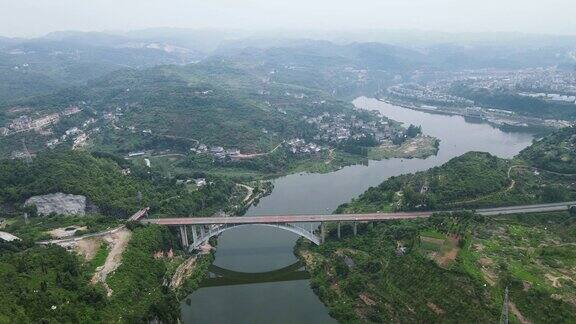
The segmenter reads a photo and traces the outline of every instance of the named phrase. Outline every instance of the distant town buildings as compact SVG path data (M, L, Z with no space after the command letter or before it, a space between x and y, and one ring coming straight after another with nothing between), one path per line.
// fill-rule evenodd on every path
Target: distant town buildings
M45 128L49 126L53 125L59 122L61 118L75 114L81 111L80 107L75 106L71 106L58 113L54 113L42 116L34 119L27 115L23 115L19 116L12 120L9 124L4 127L0 127L0 136L7 136L13 133L34 130L40 132Z
M296 138L297 139L292 139L286 142L285 144L288 148L289 151L293 154L315 154L320 152L324 149L322 147L314 143L306 143L306 141L302 139Z
M335 144L352 139L356 140L368 137L373 137L376 141L380 142L398 135L400 128L394 128L390 126L389 121L385 118L375 115L369 120L365 120L355 115L335 114L324 113L315 117L305 117L304 120L309 124L315 126L318 132L313 139L320 143Z

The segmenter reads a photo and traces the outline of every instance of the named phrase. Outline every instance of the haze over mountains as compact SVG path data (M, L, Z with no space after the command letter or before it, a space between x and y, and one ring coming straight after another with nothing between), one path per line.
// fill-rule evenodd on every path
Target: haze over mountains
M164 64L187 64L211 57L251 60L255 63L262 63L311 66L352 66L359 69L372 69L400 72L419 70L481 69L486 68L513 69L552 66L570 70L576 65L576 37L503 34L432 34L412 32L385 32L377 37L356 34L324 35L325 40L316 38L273 38L269 35L232 32L161 28L119 33L79 32L55 32L42 37L29 39L15 38L0 38L0 66L2 82L0 82L0 103L10 97L46 93L69 86L78 85L121 68L142 68Z

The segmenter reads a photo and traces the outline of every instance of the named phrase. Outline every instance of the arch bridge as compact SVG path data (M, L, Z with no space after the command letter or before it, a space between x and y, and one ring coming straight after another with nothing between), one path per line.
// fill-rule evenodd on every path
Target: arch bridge
M291 232L307 239L313 243L319 245L325 241L325 224L329 222L337 224L337 237L341 238L341 223L352 223L353 233L357 235L357 223L362 222L377 222L394 220L426 218L441 211L428 211L424 212L408 212L386 213L317 215L287 215L265 216L241 216L219 217L195 217L175 218L139 219L139 222L179 227L182 245L192 251L198 249L211 238L231 229L251 225L274 227ZM486 216L493 216L510 214L531 213L572 210L576 205L575 201L568 202L491 208L473 210L478 214ZM188 240L190 234L192 241ZM306 223L310 226L305 228ZM319 225L319 230L315 230Z

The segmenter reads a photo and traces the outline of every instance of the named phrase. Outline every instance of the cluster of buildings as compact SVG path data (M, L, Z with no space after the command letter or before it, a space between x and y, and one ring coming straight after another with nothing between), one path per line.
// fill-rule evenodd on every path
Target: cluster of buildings
M431 110L481 118L498 125L507 125L524 127L530 125L540 125L550 127L564 127L573 123L567 121L557 120L545 120L518 115L506 110L478 107L473 100L455 95L455 89L463 89L471 93L492 92L502 92L549 101L576 105L576 73L552 68L533 68L531 69L509 70L486 69L451 72L444 71L420 72L413 74L409 82L389 87L386 92L386 97L393 102L412 108L423 110Z
M314 143L308 143L303 139L296 138L285 142L285 144L290 152L293 154L302 155L316 154L320 152L325 149L319 145Z
M470 86L474 88L499 89L531 93L542 93L564 95L576 95L576 73L568 71L564 71L553 68L538 68L536 69L526 69L515 71L499 73L485 73L474 80Z
M448 106L462 106L466 107L474 105L474 101L462 97L456 96L442 92L430 85L406 84L400 84L388 88L386 92L387 96L396 99L415 101Z
M524 96L541 99L549 101L556 101L576 104L576 95L565 95L553 93L532 93L520 92L519 95Z
M576 73L552 68L533 68L510 71L508 70L479 70L454 73L435 76L431 82L426 82L426 87L432 91L439 93L449 93L454 86L464 85L467 88L473 91L478 90L503 91L515 93L519 95L539 98L552 101L560 101L572 103L576 103Z
M193 179L188 179L184 180L180 179L176 180L176 183L179 184L189 184L194 183L194 185L198 188L200 188L207 185L208 183L205 178L195 178Z
M35 119L25 115L20 116L13 120L7 127L9 131L17 132L21 131L34 130L39 130L45 127L57 123L61 117L58 113L54 113Z
M395 128L390 125L387 119L375 116L371 120L367 121L353 114L352 115L340 114L332 115L326 112L321 115L316 117L305 117L305 122L316 127L319 132L313 138L315 141L335 144L351 139L358 139L369 136L374 137L377 141L381 142L399 135L400 129Z
M218 146L209 147L204 144L200 143L195 147L191 148L190 151L197 154L208 154L212 156L216 160L220 161L228 159L232 160L236 160L240 158L241 154L239 149L233 148L225 149L224 147Z
M6 136L12 133L33 130L39 131L48 126L58 123L61 117L69 116L77 113L82 110L77 106L70 106L62 111L62 112L50 114L34 119L26 115L22 115L14 119L5 127L0 127L0 136Z
M354 77L358 83L363 83L367 82L368 76L368 70L364 69L359 69L352 67L347 67L343 70Z
M88 139L88 135L81 129L77 127L72 127L64 132L64 134L58 138L52 139L46 142L45 147L52 148L61 143L71 138L74 138L72 143L72 149L79 149L83 148L86 144ZM90 120L83 123L84 127L91 124Z

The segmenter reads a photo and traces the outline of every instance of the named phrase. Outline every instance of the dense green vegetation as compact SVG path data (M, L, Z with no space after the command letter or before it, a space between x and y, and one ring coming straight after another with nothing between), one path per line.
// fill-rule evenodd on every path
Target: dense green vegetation
M59 150L38 154L30 164L20 160L0 160L0 202L3 209L1 217L6 217L2 230L18 235L24 243L12 243L0 242L0 292L0 322L121 322L132 323L158 319L166 323L176 322L179 316L179 302L177 297L196 289L211 261L211 256L200 257L189 278L181 289L171 289L166 284L185 258L168 227L128 225L132 233L128 246L122 254L122 263L106 280L113 294L109 298L99 284L94 285L89 282L97 268L105 263L110 247L101 241L89 260L58 246L39 247L34 245L37 240L50 238L48 231L56 228L83 227L76 235L105 230L118 226L121 222L118 218L126 217L143 206L150 206L154 216L191 216L212 215L217 211L238 208L245 194L236 184L227 179L208 177L209 183L199 189L193 184L177 183L177 178L167 177L158 170L147 168L109 153L93 153ZM22 205L29 196L60 192L84 195L98 207L96 213L83 216L55 215L39 216L35 209ZM28 221L19 216L25 210L30 216ZM163 252L166 256L156 257L157 252ZM121 172L130 168L130 175ZM171 249L176 256L167 256Z
M312 276L312 287L329 307L331 315L343 322L367 321L380 323L385 322L459 322L466 321L493 322L498 319L498 307L487 293L488 289L476 278L467 275L463 265L452 263L450 269L442 269L424 255L418 252L419 240L418 232L431 229L462 236L468 232L469 224L480 221L471 215L465 214L452 217L449 227L441 216L427 220L414 222L399 222L362 226L360 230L361 235L354 237L348 230L344 241L331 240L319 247L310 249L308 258ZM399 246L403 247L406 252L399 254Z
M520 157L530 161L531 165L547 171L569 174L576 174L576 127L568 127L558 131L535 142L529 147L525 149L520 153Z
M573 283L574 275L572 268L574 253L561 247L573 245L576 239L576 218L567 213L536 215L521 215L491 219L467 213L449 215L439 213L427 220L367 224L359 227L359 236L353 236L350 228L343 228L343 240L337 240L333 230L325 244L315 248L301 241L296 253L307 263L312 276L311 286L330 310L331 315L343 322L471 322L495 322L499 319L505 286L509 288L511 301L523 316L535 322L570 323L576 320L576 307L570 302L576 295ZM515 321L517 313L511 311L510 317Z
M34 108L34 111L52 111L83 102L99 113L122 111L114 127L108 127L93 140L95 146L117 152L126 153L133 150L165 147L166 142L181 141L189 148L191 144L202 143L240 149L247 152L255 152L269 150L284 139L298 137L311 138L313 133L302 120L303 115L318 115L324 112L337 113L352 111L352 105L332 98L313 88L305 88L292 84L281 84L261 82L266 72L223 60L209 60L201 63L185 66L161 66L143 70L125 69L91 81L88 85L25 100L20 105ZM141 130L150 130L152 135L142 134ZM130 127L136 127L138 133L131 132ZM299 100L295 95L303 95ZM18 114L10 114L13 118Z
M326 172L371 158L403 157L400 145L421 136L421 129L414 125L392 140L397 150L378 152L375 137L351 139L315 155L297 156L284 148L270 152L286 139L303 138L310 143L318 134L303 118L352 112L352 105L339 99L375 92L411 69L434 65L447 66L463 64L433 53L427 58L419 52L373 43L341 46L313 42L290 48L254 49L185 66L165 65L143 69L119 69L119 65L143 66L190 61L190 55L166 54L158 50L72 45L61 52L62 42L20 43L15 54L0 53L0 126L25 113L34 118L77 104L85 110L62 120L48 132L20 133L0 138L0 155L4 157L21 148L23 139L33 152L41 152L30 162L0 159L0 214L8 214L5 230L22 238L24 242L0 243L0 322L177 322L179 298L198 287L213 256L200 257L190 278L180 290L171 290L167 284L184 257L172 232L166 228L128 223L132 236L120 265L106 280L112 294L109 299L100 285L89 285L91 274L104 263L109 251L105 244L100 245L92 259L86 260L57 246L31 246L32 241L49 238L47 231L58 227L87 226L82 233L106 230L145 205L156 216L197 216L241 209L244 190L232 182L301 171ZM426 220L361 225L359 236L352 237L350 227L344 227L344 241L331 239L322 247L312 248L300 243L299 252L313 274L312 287L329 307L332 315L344 322L495 322L498 318L504 287L510 287L512 300L523 315L536 322L574 322L574 219L567 213L524 218L488 219L467 213L438 215ZM472 152L428 171L392 178L342 207L337 211L355 212L476 207L533 202L561 201L576 198L573 178L564 174L575 172L574 127L540 140L514 160L503 160L485 153ZM503 93L462 93L486 106L507 109L530 116L574 119L573 106ZM28 197L57 192L83 195L98 208L86 217L55 215L39 217L34 209L22 205ZM73 143L71 138L53 152L42 152L48 139L59 137L68 129L80 125L90 117L97 120L88 132L90 153L58 150ZM251 159L215 161L212 156L189 153L198 143L241 149L243 153L264 153ZM145 167L140 158L129 161L119 156L144 149L153 166ZM191 183L191 178L208 178L208 184L200 189ZM363 123L376 118L366 112L354 112ZM18 217L23 211L31 214L29 221ZM254 196L269 189L255 186ZM163 256L169 250L176 250L176 257Z
M175 242L175 238L166 227L147 226L145 227L133 227L132 238L122 256L122 262L118 269L106 281L113 292L109 299L101 286L88 283L96 267L104 262L107 251L104 244L98 251L95 257L89 262L84 261L77 255L57 246L29 246L18 243L10 243L0 242L0 322L47 322L52 323L75 322L110 322L133 323L157 319L165 323L175 323L179 317L179 303L176 297L176 292L164 284L172 274L172 262L183 258L155 258L154 254L159 251L177 250L178 246ZM199 266L200 271L195 271L186 289L194 289L199 279L204 275L209 259L199 261L205 266Z
M106 316L111 322L120 318L126 322L140 322L155 318L168 322L175 322L179 316L178 302L175 295L163 282L170 279L166 277L168 268L165 260L153 258L156 251L167 251L176 247L175 240L166 227L155 226L137 227L133 232L132 237L126 250L122 256L122 265L108 278L107 282L113 293L109 301L110 303L106 309Z
M443 165L422 172L390 178L378 186L370 188L358 198L347 204L342 205L339 209L347 211L352 210L365 211L392 210L436 209L445 208L457 202L471 200L504 190L509 186L510 181L507 177L507 172L510 162L491 155L487 153L471 152L455 158Z
M28 248L17 243L4 243L0 241L0 322L39 322L44 321L52 323L75 322L89 322L102 321L107 302L104 291L100 287L90 286L78 256L60 247L54 246L45 247L37 246Z
M0 203L14 205L20 209L26 199L32 196L57 192L84 195L97 206L101 214L117 217L125 217L145 206L150 206L153 212L168 215L207 215L226 207L230 196L235 189L234 183L223 179L214 179L213 183L204 187L200 190L188 190L184 185L176 185L176 179L166 179L163 175L151 173L138 166L106 154L91 155L85 152L64 151L39 154L30 165L20 160L0 160ZM132 175L123 175L118 161L125 167L131 167Z
M296 138L337 149L335 155L349 160L349 155L358 155L357 160L367 157L369 150L378 144L373 137L351 139L335 145L331 139L319 139L320 129L305 120L327 113L333 116L344 114L364 123L381 119L370 112L354 110L351 103L339 100L340 96L329 95L323 85L302 83L297 79L271 81L273 68L244 61L238 58L225 59L213 58L198 63L184 66L166 65L143 69L122 69L92 80L88 84L25 99L0 109L0 114L5 122L24 114L37 118L48 113L59 112L71 105L80 106L84 111L71 117L63 117L57 125L51 127L55 136L61 136L69 129L91 119L95 120L92 126L81 127L88 135L88 150L125 155L131 152L145 150L154 156L166 152L190 155L190 149L202 144L212 147L219 146L229 149L238 148L244 153L267 153L284 141ZM342 167L341 163L328 163L324 168L310 156L293 157L280 154L271 155L222 166L226 169L238 169L270 175L291 172L306 168L310 171L327 171ZM46 142L54 137L48 135L31 138L27 132L0 137L0 153L8 154L22 150L22 141L26 140L29 150L44 151ZM421 132L418 127L411 125L405 136L397 136L392 141L397 145ZM389 125L394 129L401 127L390 120ZM71 146L72 142L70 138L60 146ZM394 151L379 156L396 156ZM215 166L204 165L210 170Z
M0 201L7 203L22 203L31 196L57 192L84 195L99 207L104 214L119 215L125 215L138 209L136 198L138 190L142 190L143 196L149 196L153 191L152 186L139 183L136 179L123 176L117 164L109 160L96 158L85 153L70 152L47 153L40 155L29 165L20 160L4 160L0 162Z

